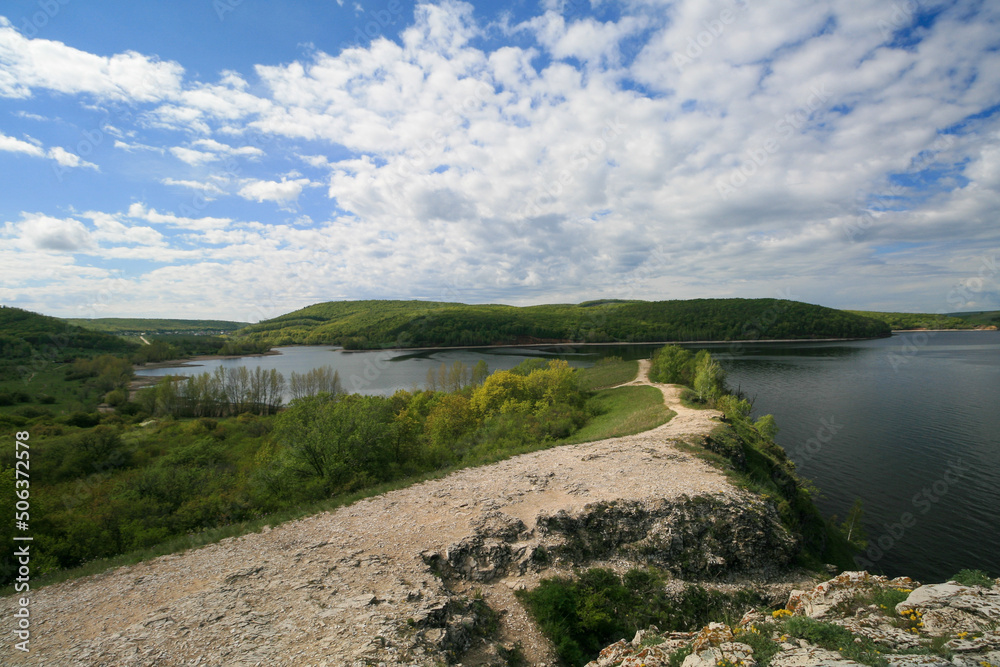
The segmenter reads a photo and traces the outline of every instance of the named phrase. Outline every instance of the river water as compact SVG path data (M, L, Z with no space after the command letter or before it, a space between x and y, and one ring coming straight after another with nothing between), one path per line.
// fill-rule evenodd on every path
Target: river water
M870 547L858 563L870 571L909 576L928 582L944 580L963 568L978 568L1000 576L1000 332L927 332L905 334L877 340L823 343L719 344L707 346L728 371L730 387L741 389L753 402L755 415L773 413L780 429L777 439L796 464L799 472L821 490L817 503L825 515L845 515L855 498L862 498ZM647 358L656 345L539 348L493 348L445 350L348 352L332 347L283 347L278 355L205 361L203 365L143 371L142 375L194 374L230 366L274 368L288 376L327 364L338 371L347 391L378 395L424 387L428 370L460 360L471 366L483 358L492 370L510 368L528 358L562 358L579 367L590 366L602 357Z

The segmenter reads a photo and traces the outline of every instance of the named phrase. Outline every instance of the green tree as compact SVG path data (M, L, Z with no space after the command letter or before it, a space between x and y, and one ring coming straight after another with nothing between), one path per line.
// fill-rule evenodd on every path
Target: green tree
M660 349L654 354L651 364L649 375L650 379L656 382L674 384L691 385L694 377L693 370L694 355L688 350L677 346L669 345Z

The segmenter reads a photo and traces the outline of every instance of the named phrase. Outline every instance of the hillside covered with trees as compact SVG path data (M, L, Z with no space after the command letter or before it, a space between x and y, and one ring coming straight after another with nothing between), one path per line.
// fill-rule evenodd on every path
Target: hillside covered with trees
M393 347L475 346L501 344L635 342L660 342L879 337L889 335L890 327L882 321L847 312L800 302L775 299L698 299L650 302L611 300L523 307L416 301L345 301L321 303L241 329L234 334L236 340L258 341L276 345L301 344L333 344L355 349Z
M968 319L956 316L958 314L904 313L894 312L858 311L847 311L857 315L874 319L884 322L894 330L935 329L972 329L977 327L979 323L974 323Z
M119 335L168 334L195 334L199 335L228 333L246 326L247 323L221 320L152 319L148 318L72 318L65 320L71 324L90 330Z

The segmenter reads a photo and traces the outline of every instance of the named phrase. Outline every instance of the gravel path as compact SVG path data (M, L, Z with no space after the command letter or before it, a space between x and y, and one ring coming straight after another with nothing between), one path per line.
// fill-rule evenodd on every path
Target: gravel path
M0 649L0 663L50 665L91 664L124 665L325 665L363 664L366 657L389 664L433 664L435 630L415 631L412 646L404 650L382 638L397 636L400 627L422 628L423 619L440 612L451 593L420 557L427 550L442 552L472 532L471 523L487 510L501 510L533 528L538 513L579 512L587 503L617 499L673 498L681 495L734 494L735 490L720 472L670 444L672 440L705 435L716 425L717 411L684 409L675 386L655 385L663 390L665 403L678 414L666 424L642 434L539 451L487 466L473 468L253 534L31 592L31 652L25 656L9 644ZM501 623L502 638L520 641L533 665L551 661L550 646L531 625L511 590L533 579L527 575L480 587L489 605L506 611ZM6 638L11 636L14 598L0 600ZM640 362L640 379L628 384L647 384L648 362Z

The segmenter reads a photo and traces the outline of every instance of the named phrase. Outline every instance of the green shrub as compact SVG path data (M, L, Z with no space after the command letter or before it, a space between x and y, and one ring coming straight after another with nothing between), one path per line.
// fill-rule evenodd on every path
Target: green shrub
M989 576L985 571L978 570L963 569L951 578L960 584L967 586L973 586L992 587L996 583L994 579Z
M542 630L553 642L562 660L568 664L581 665L592 659L605 646L618 640L631 638L637 630L653 625L664 631L694 631L711 621L723 620L736 623L749 608L767 606L767 601L750 588L728 594L694 585L687 585L680 594L668 595L665 588L666 576L654 569L633 569L620 576L608 569L594 568L580 572L576 579L556 577L543 580L534 590L518 593Z

